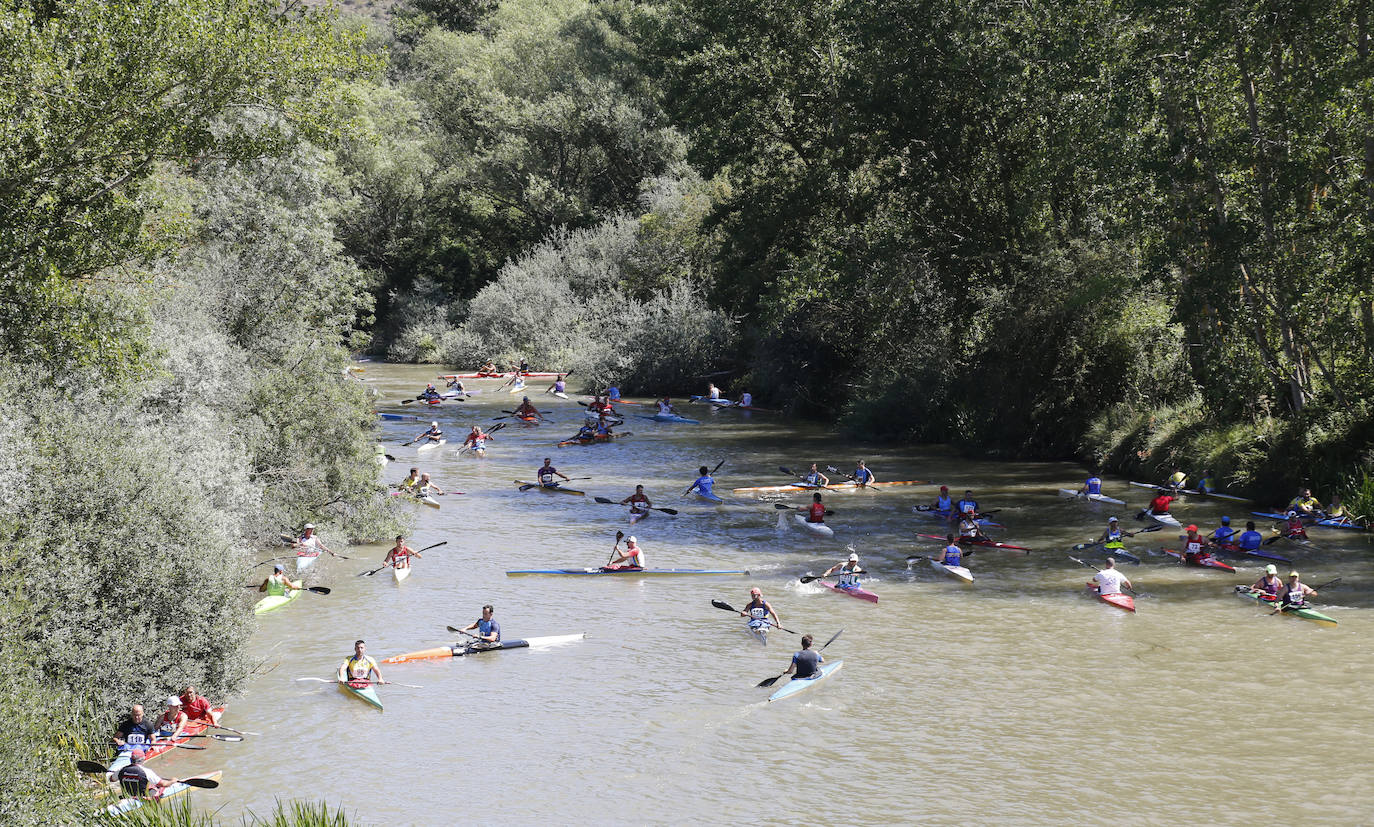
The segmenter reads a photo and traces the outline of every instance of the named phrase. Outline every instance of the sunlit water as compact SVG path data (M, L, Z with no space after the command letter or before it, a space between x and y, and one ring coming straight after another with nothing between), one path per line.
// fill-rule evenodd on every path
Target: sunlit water
M1146 493L1113 479L1106 490L1132 504L1126 508L1071 502L1054 494L1085 476L1074 464L969 462L938 448L895 448L858 444L770 415L684 407L702 426L629 420L633 436L608 446L557 448L551 444L575 431L579 405L533 394L558 424L501 430L484 460L453 453L467 423L490 420L517 400L484 381L475 400L425 411L397 404L440 371L427 367L367 364L367 383L379 391L378 409L437 417L454 440L417 463L442 485L467 492L419 512L411 546L449 541L419 560L409 581L355 575L379 562L385 547L348 547L349 561L324 559L308 580L334 588L263 617L251 646L264 669L231 704L225 723L262 736L159 758L155 767L172 775L223 768L223 786L193 799L227 817L270 811L275 798L327 800L366 824L533 823L1236 824L1279 819L1296 804L1304 823L1353 824L1372 820L1369 543L1364 535L1313 528L1314 549L1278 543L1311 585L1344 576L1321 600L1337 629L1271 615L1230 593L1232 585L1257 579L1262 566L1245 562L1236 575L1182 567L1145 550L1178 536L1167 529L1131 546L1145 562L1125 569L1145 596L1133 616L1092 601L1082 587L1092 573L1069 560L1063 550L1098 533L1112 512L1131 526ZM722 507L679 497L701 465L721 461L718 490L786 482L777 469L817 461L848 468L861 457L885 480L920 479L934 484L828 496L834 540L780 527L771 502L736 494ZM587 632L585 642L384 668L386 677L424 688L383 687L384 714L301 676L329 677L360 637L377 658L454 641L445 625L468 625L491 601L507 638ZM997 536L1037 549L1028 557L988 549L970 557L977 582L967 587L905 557L939 547L913 534L941 530L910 512L942 483L974 492L1007 528ZM846 663L832 679L777 704L754 684L785 669L797 637L776 631L764 649L711 599L743 606L751 585L760 585L789 628L824 639L845 630L824 655ZM654 567L747 568L748 577L633 579L505 576L506 569L601 566L619 529L639 536ZM843 558L850 543L859 551L881 602L875 606L797 581ZM592 494L620 500L639 482L677 518L657 513L630 530L623 507L593 504ZM589 497L516 491L548 455ZM400 448L423 424L382 422L378 434L398 460L382 472L394 482L417 460L414 448ZM1210 530L1223 512L1243 521L1244 508L1189 500L1174 512Z

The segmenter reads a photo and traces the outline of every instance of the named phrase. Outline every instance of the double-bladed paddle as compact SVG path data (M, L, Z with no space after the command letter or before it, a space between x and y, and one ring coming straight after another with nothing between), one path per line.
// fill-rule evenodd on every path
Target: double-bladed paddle
M801 583L809 583L832 575L812 575L808 574L799 578ZM845 574L868 574L867 570L860 570L846 571Z
M519 485L519 491L527 491L533 488L554 487L558 487L558 482L552 486L546 486L541 483L529 483ZM591 477L584 477L582 478L569 478L563 481L568 482L582 480L591 480Z
M192 787L212 789L219 787L219 782L214 779L197 777L177 779L179 782ZM95 773L106 774L110 771L105 766L93 761L80 760L76 762L77 769L84 773Z
M307 586L296 590L312 592L323 595L327 595L331 593L331 589L327 587L313 586ZM244 588L257 589L261 587L260 584L250 584L243 586Z
M777 510L800 510L795 507L784 503L773 503L773 507ZM825 516L830 516L836 513L832 510L828 509L824 511Z
M363 572L358 575L359 577L366 576L372 576L394 564L388 563L372 570ZM417 553L432 549L447 544L448 541L442 541L418 550Z
M1132 537L1142 533L1147 533L1160 530L1165 526L1161 525L1155 525L1133 532L1123 532L1123 536L1128 537ZM1101 545L1109 541L1102 540L1094 542L1077 544L1071 547L1071 550L1078 551L1084 550Z
M649 506L650 510L660 511L672 515L677 515L679 512L675 509L663 507L657 507ZM607 498L594 495L593 500L600 504L621 504Z
M744 614L730 605L722 601L713 599L710 604L717 608L739 614ZM765 618L764 622L768 625L793 634L798 634L794 631L786 628Z
M775 677L769 678L759 682L756 686L760 688L770 687L787 674L786 670L785 672ZM822 651L832 643L844 632L843 628L836 632L834 636L816 651Z

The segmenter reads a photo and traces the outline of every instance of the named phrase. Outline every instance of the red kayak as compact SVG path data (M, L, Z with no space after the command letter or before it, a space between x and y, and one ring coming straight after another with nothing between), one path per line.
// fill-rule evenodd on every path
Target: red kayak
M1161 551L1178 559L1186 565L1215 569L1233 573L1236 571L1234 567L1220 561L1209 555L1204 556L1195 560L1187 560L1186 555L1182 552L1161 547Z
M972 545L977 545L1006 550L1016 550L1028 552L1033 550L1029 548L1011 544L994 541L982 536L972 538L960 537L955 539L959 546ZM942 536L919 533L915 536L943 541L947 539Z
M511 378L515 376L514 372L479 373L474 371L473 373L466 373L439 375L439 378L447 380L458 379L494 379ZM534 378L555 378L566 374L554 372L523 372L519 376Z
M1134 599L1132 596L1122 593L1106 595L1101 595L1095 582L1089 581L1087 584L1088 590L1093 594L1102 602L1120 609L1134 613L1136 611Z

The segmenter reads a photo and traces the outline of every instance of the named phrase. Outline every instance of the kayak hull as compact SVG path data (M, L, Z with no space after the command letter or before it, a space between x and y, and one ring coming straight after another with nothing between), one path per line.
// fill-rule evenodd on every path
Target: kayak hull
M440 660L477 654L574 642L586 638L585 632L575 634L538 637L505 641L501 641L499 645L488 647L477 647L468 642L461 642L450 645L412 652L383 659L381 664L399 664L427 660Z
M632 511L629 513L628 520L630 525L635 525L649 516L650 512L646 511Z
M515 484L522 486L532 486L531 490L538 490L549 493L557 493L568 494L578 496L586 496L584 491L566 488L556 484L546 486L538 482L515 480Z
M1060 497L1071 498L1083 498L1093 502L1104 503L1123 506L1126 504L1123 500L1116 499L1102 494L1084 494L1078 491L1062 488L1057 490Z
M1304 607L1296 610L1288 609L1280 613L1286 616L1309 621L1321 626L1334 626L1338 625L1336 620L1316 610ZM1270 595L1254 592L1245 586L1236 586L1235 591L1237 595L1245 599L1251 600L1270 607L1274 606L1277 601Z
M815 523L807 521L805 517L799 513L794 516L794 521L807 531L817 536L830 537L834 537L834 531L827 525L823 523Z
M826 580L818 581L821 585L834 592L876 604L878 601L878 595L859 586L846 587Z
M1181 524L1177 519L1167 512L1158 514L1147 510L1144 514L1149 518L1160 524L1170 526L1181 528Z
M1346 523L1336 519L1328 518L1322 518L1311 520L1304 518L1304 525L1356 531L1369 531L1369 527L1351 523ZM1287 515L1274 512L1265 512L1251 511L1251 515L1276 520L1287 520Z
M131 798L124 798L114 804L107 806L106 811L109 815L119 815L130 812L150 803L149 799ZM190 785L179 781L166 787L162 794L151 801L156 803L183 795L194 788ZM222 770L196 776L194 778L219 781L223 774Z
M634 415L638 418L664 423L690 424L699 425L700 421L672 414L664 414L660 413L653 415Z
M557 443L557 447L587 446L597 444L606 444L623 437L632 436L633 432L624 432L622 433L612 433L604 435L599 435L590 439L579 439L565 440Z
M998 542L982 537L973 538L957 537L955 542L962 547L969 546L982 546L1006 550L1020 551L1029 553L1032 549L1011 544ZM946 541L945 537L934 535L919 533L918 537L942 541Z
M1195 489L1178 488L1134 481L1129 481L1130 485L1157 491L1194 496L1203 496L1235 502L1250 502L1250 500L1242 497L1211 491L1203 491Z
M820 667L820 674L815 677L803 680L792 680L777 690L768 698L768 702L780 700L797 694L819 683L839 670L843 664L842 659L829 663L823 663Z
M395 582L400 583L409 577L412 570L410 566L400 567L392 566L392 572Z
M696 494L697 499L715 504L724 504L724 499L713 494L708 494L698 491Z
M941 571L950 577L963 583L970 584L973 582L974 578L970 570L962 566L952 566L930 558L931 567L938 571Z
M736 493L760 492L764 493L822 489L830 491L849 492L858 490L873 489L895 486L924 485L927 481L913 480L903 481L880 482L863 485L852 482L833 483L827 486L803 483L794 483L779 485L748 487L732 489Z
M1186 560L1186 555L1182 552L1161 547L1160 551L1177 559L1183 564L1191 566L1211 569L1233 573L1235 572L1235 568L1212 557L1205 557L1199 560L1192 561Z
M447 443L447 439L441 439L437 441L429 441L417 448L417 452L424 452L441 447Z
M515 372L497 372L495 373L467 373L440 375L437 377L445 380L458 379L509 379L515 376ZM555 372L522 372L521 376L529 378L556 378L565 374Z
M1132 596L1122 593L1102 595L1096 583L1090 581L1087 585L1087 589L1098 601L1130 613L1136 613L1135 601Z
M744 629L747 634L762 645L766 647L769 627L765 622L761 624L751 620L745 623Z
M341 692L357 699L379 710L383 710L383 705L377 694L375 687L366 681L355 681L350 683L336 682Z
M188 721L181 737L173 739L164 739L155 741L152 745L146 745L142 747L145 752L145 760L150 760L176 748L176 744L187 743L189 736L202 734L209 729L209 725L201 720ZM117 772L130 763L131 750L120 751L107 768L107 777L112 780ZM212 708L214 713L222 719L226 706L220 705Z
M259 600L253 607L253 614L258 615L279 610L298 598L303 590L289 589L285 595L270 595Z
M506 571L507 576L540 575L593 576L599 575L633 577L644 576L724 575L750 575L749 570L663 569L627 569L584 568L580 569L528 570Z
M298 551L295 562L297 572L301 572L305 571L314 565L319 559L321 552L317 551Z

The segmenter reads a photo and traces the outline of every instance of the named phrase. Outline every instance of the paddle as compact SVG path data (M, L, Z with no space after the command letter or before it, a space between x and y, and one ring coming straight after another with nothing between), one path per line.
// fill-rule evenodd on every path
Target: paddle
M606 564L608 567L618 551L619 542L623 539L625 535L623 531L616 531L616 541L612 551Z
M363 679L359 679L352 682L361 682L379 685L392 685L419 689L424 687L422 686L384 680L378 681L372 681ZM312 681L324 683L351 683L348 681L340 681L336 678L332 679L324 679L313 677L297 677L294 681Z
M1096 571L1101 572L1102 570L1082 560L1071 555L1067 555L1070 559ZM1144 593L1137 592L1133 587L1127 586L1126 589L1130 594L1139 597L1147 597L1152 595Z
M770 687L775 684L778 680L787 675L787 671L775 677L763 680L756 685L759 688L763 688ZM828 641L816 651L822 651L837 639L845 629L842 628Z
M773 503L773 507L778 510L799 510L794 507L783 503ZM827 517L832 515L836 512L828 509L823 512Z
M327 595L331 593L331 589L327 587L312 586L308 586L298 590L301 591L305 591L312 592L323 595ZM256 589L260 588L260 585L250 584L243 586L245 588Z
M723 458L710 472L707 476L713 476L725 462ZM680 496L684 497L691 493L691 491L697 487L695 482Z
M826 575L806 575L799 578L801 583L809 583L831 575ZM867 570L855 570L853 571L846 571L845 574L867 574Z
M649 506L650 510L660 511L672 515L676 515L679 513L676 509L661 507L657 507ZM607 498L594 495L593 500L600 504L621 504Z
M230 732L240 736L258 736L261 734L254 732L242 731L216 724L211 724L212 727Z
M718 600L712 599L711 603L714 607L739 614L744 614L728 604ZM779 628L780 630L794 634L798 634L794 631L786 628L765 618L764 621L767 625Z
M481 639L465 630L450 625L446 627L448 631L464 635L476 639Z
M527 491L533 488L546 487L557 487L557 483L553 486L545 486L540 483L527 483L519 486L519 491ZM583 478L569 478L563 481L591 480L591 477L585 477Z
M359 577L366 576L372 576L384 569L392 565L389 563L370 571L363 572L358 575ZM417 550L417 553L432 549L447 544L448 541L442 541L440 542L424 548Z
M1165 526L1161 525L1155 525L1133 532L1123 532L1123 536L1128 537L1132 537L1142 533L1147 533L1161 530ZM1082 543L1072 546L1070 550L1079 551L1098 546L1103 544L1108 541L1100 541L1090 543Z

